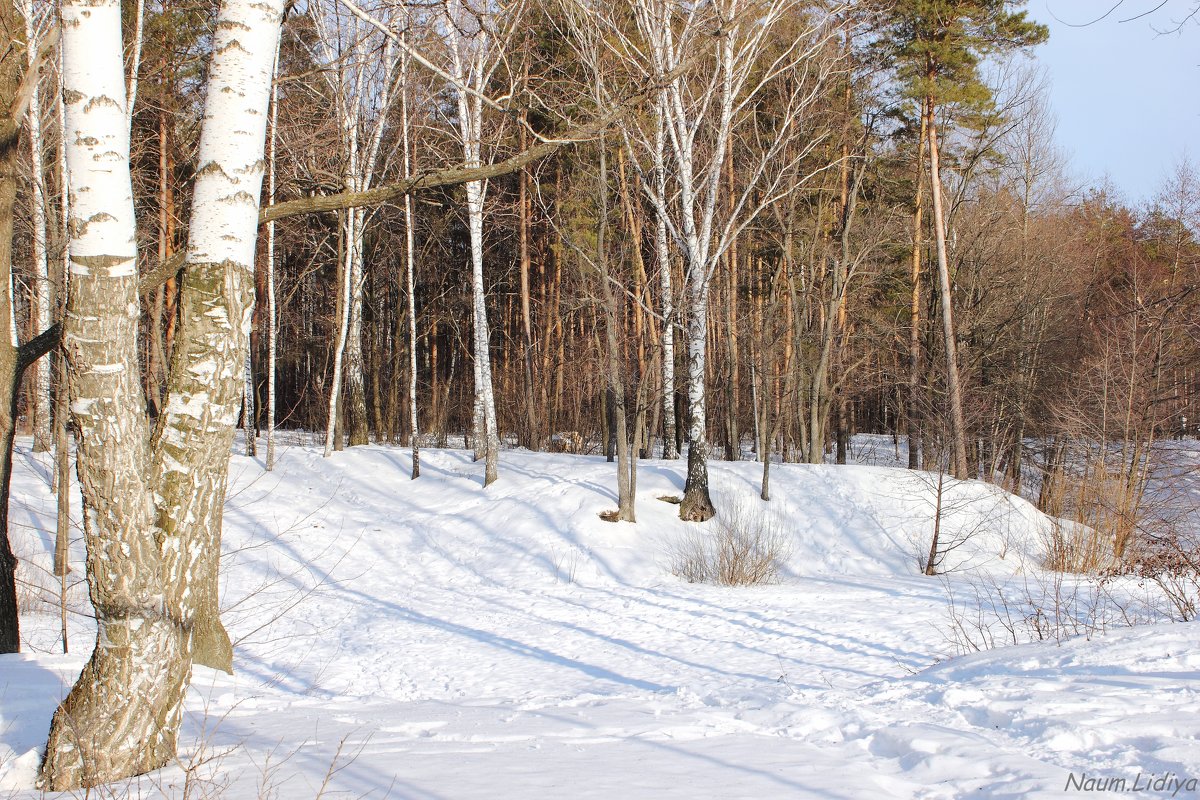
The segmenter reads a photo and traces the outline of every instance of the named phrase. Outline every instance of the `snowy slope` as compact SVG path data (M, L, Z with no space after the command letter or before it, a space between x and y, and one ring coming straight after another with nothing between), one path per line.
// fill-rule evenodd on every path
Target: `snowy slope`
M717 506L770 514L788 533L792 553L779 585L736 589L686 584L669 574L672 552L699 527L678 522L675 507L656 498L681 492L683 462L649 462L639 471L638 524L606 524L597 514L615 507L613 466L599 458L505 452L500 482L482 490L482 468L461 451L422 451L423 478L410 482L408 451L376 446L345 451L326 461L313 447L286 448L276 472L234 455L226 522L223 600L237 655L234 677L197 668L181 763L123 788L182 797L188 780L231 797L315 797L332 766L328 795L406 797L861 797L1056 796L1071 773L1200 775L1200 649L1194 624L1117 631L1089 642L1012 647L949 661L947 597L984 573L1001 582L1037 574L1037 555L1048 521L1027 504L981 484L948 484L943 499L943 536L959 544L946 563L957 570L946 581L919 576L916 564L931 534L936 481L885 467L772 466L772 502L757 500L759 464L712 464ZM71 656L36 653L56 649L57 617L46 613L25 615L30 654L0 658L0 788L28 788L54 704L73 680L91 645L86 616L75 615ZM53 506L38 458L22 451L17 464L19 556L46 565ZM86 610L83 587L75 586L73 603ZM28 580L49 583L27 564Z

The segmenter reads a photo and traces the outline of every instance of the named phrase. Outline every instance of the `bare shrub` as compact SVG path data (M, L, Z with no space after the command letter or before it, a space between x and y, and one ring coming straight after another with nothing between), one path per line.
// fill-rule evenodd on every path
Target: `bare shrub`
M1185 622L1197 619L1200 608L1200 548L1197 541L1199 535L1192 531L1171 530L1168 535L1144 543L1128 562L1113 571L1113 575L1126 577L1144 584L1148 582L1156 588L1159 596L1161 613L1172 620Z
M671 572L690 583L707 583L729 586L761 585L776 582L781 568L791 553L791 544L783 527L775 517L756 504L738 503L708 526L696 529L688 536L677 542L671 554Z
M1054 570L1126 579L1142 585L1151 584L1162 617L1183 621L1195 619L1200 606L1200 513L1189 449L1178 450L1166 441L1146 447L1123 471L1108 468L1114 448L1085 448L1072 471L1059 466L1043 486L1042 497L1057 520L1046 542L1045 567ZM1070 452L1060 446L1059 453Z
M1027 577L1005 582L984 574L961 584L962 591L957 594L952 583L946 582L949 623L945 637L959 655L1029 642L1059 641L1078 636L1090 637L1102 633L1111 626L1124 624L1125 616L1106 593L1103 581L1075 578L1056 571Z
M985 574L954 582L944 579L948 601L948 625L943 629L947 640L959 655L1004 646L1034 642L1057 642L1080 636L1090 639L1111 629L1165 622L1181 618L1176 599L1159 582L1134 575L1077 576L1060 572L1046 571L1005 579Z
M1098 529L1074 520L1054 519L1046 537L1044 561L1046 568L1060 572L1083 574L1097 574L1111 570L1115 564L1112 552L1111 538Z

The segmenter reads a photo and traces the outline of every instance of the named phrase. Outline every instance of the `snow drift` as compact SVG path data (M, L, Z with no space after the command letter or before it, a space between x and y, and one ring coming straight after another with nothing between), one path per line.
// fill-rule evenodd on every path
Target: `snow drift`
M639 470L638 524L604 522L598 514L615 507L614 467L601 458L506 451L498 484L481 489L483 467L461 451L423 450L421 479L410 482L408 451L379 446L352 449L325 460L314 447L292 446L270 474L255 460L233 456L223 561L223 606L238 657L232 677L197 668L179 765L130 783L129 790L182 796L187 782L230 797L315 796L324 781L349 796L436 797L956 797L970 792L995 797L1061 793L1071 774L1200 773L1196 625L1188 624L1117 632L1096 641L1021 646L954 660L946 632L948 597L960 579L1034 573L1051 522L1028 504L985 484L946 482L940 506L947 578L921 577L917 561L928 550L937 499L937 479L882 467L773 466L771 503L757 500L759 464L712 463L713 496L719 507L772 515L789 534L790 555L777 585L735 589L685 583L669 573L672 548L705 526L682 523L661 496L681 494L683 462L650 461ZM56 655L57 618L48 606L23 618L29 653L0 659L0 787L28 789L54 705L78 672L94 635L85 615L72 616L72 655ZM36 565L49 566L53 504L40 458L21 451L15 477L23 577L50 585ZM77 584L71 602L86 612L85 594Z

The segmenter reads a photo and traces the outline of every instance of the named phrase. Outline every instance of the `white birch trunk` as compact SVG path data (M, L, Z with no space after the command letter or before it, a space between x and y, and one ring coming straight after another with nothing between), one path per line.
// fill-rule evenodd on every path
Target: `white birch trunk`
M244 440L245 438L245 452L248 457L256 457L257 451L255 416L254 384L251 347L251 338L249 330L247 334L246 355L244 365L244 380L242 405Z
M156 540L158 531L149 474L148 429L137 366L138 302L134 205L129 169L129 146L119 0L63 0L62 9L66 146L72 202L69 250L71 282L63 341L69 368L72 413L77 431L78 472L84 501L84 531L89 589L99 625L95 650L79 681L55 714L42 773L43 788L55 790L94 785L120 775L156 768L173 753L186 668L179 668L189 643L182 621L168 613L162 579L164 560ZM162 714L163 724L126 730L121 717L128 712L140 723L148 713Z
M277 320L275 274L275 221L267 223L267 250L266 281L268 338L267 371L266 450L265 466L268 471L273 470L276 456L275 427L276 403ZM273 79L271 92L267 166L268 202L273 205L276 195L276 158L278 103L278 88ZM278 77L278 47L272 76Z
M485 429L485 486L490 485L498 478L499 439L490 358L490 332L486 314L486 295L483 272L483 213L484 193L480 182L473 182L466 185L471 245L475 351L479 382L478 391Z
M657 194L656 211L656 232L655 241L662 296L663 331L662 344L662 378L663 434L664 438L663 455L665 459L677 459L675 400L675 316L671 260L666 202L666 101L664 92L659 99L655 133L654 168Z
M157 768L174 758L184 692L190 679L192 660L229 669L232 654L216 613L221 517L231 447L242 390L242 368L253 300L253 266L271 68L284 0L225 0L218 16L201 139L181 308L182 324L171 368L168 398L152 440L137 372L138 282L119 1L115 0L64 0L62 7L68 165L72 198L71 285L64 340L68 356L88 554L88 582L100 632L92 658L54 717L39 783L51 791L93 786Z
M340 410L341 389L343 372L343 361L350 328L350 306L353 276L350 253L354 247L353 221L355 214L351 211L344 214L344 220L340 234L343 238L344 254L339 266L339 272L341 279L339 286L339 320L338 337L335 347L328 410L328 416L324 457L328 458L332 455L338 433L337 421Z
M718 0L711 4L678 5L665 0L631 0L634 19L648 46L631 48L634 60L649 59L648 67L666 83L660 105L661 127L641 141L656 162L671 161L672 192L657 177L655 186L646 190L661 218L657 246L661 254L664 226L677 243L684 257L686 291L689 430L690 434L687 479L679 514L686 520L703 521L715 514L708 491L705 380L709 294L715 271L741 230L760 212L772 194L791 191L803 181L793 180L793 189L780 189L780 175L773 175L773 183L763 179L787 136L785 130L759 153L741 179L743 186L721 203L721 178L736 121L757 89L789 67L819 53L827 33L797 36L795 46L759 71L768 35L774 24L794 10L789 0L772 0L756 10L751 25L742 0ZM712 52L712 67L700 81L666 77L686 61L707 50ZM787 97L784 119L789 120L817 96L798 93ZM660 157L664 130L669 152ZM667 293L669 273L663 273L663 289Z
M483 438L485 465L484 487L498 479L499 437L490 359L490 333L486 311L486 292L483 269L483 216L487 187L485 181L474 181L465 184L471 252L475 376L476 382L476 428L483 427L482 438L476 431L476 449ZM447 29L451 44L452 74L456 84L458 118L466 167L482 166L482 94L491 71L487 67L490 43L486 28L481 27L470 39L464 39L459 32L455 11L459 7L456 2L447 12ZM463 91L468 86L472 91Z
M327 80L337 101L335 105L346 160L342 176L345 190L364 191L371 187L394 94L393 85L398 62L393 37L386 34L382 60L368 51L367 23L354 12L346 19L335 5L330 22L318 28L318 35L324 59L329 67ZM327 434L326 456L332 452L339 410L345 404L350 446L366 444L369 440L362 341L365 270L362 242L367 218L362 208L346 211L345 224L344 279L340 288L341 315L329 405L330 430ZM364 123L373 114L373 130L364 130Z
M410 409L410 444L412 457L411 480L420 476L420 456L418 402L418 344L416 320L415 287L415 249L414 218L411 194L405 193L404 200L406 262L406 284L409 348L409 382L408 393ZM403 173L406 178L412 174L412 153L410 139L410 124L408 100L408 82L409 60L407 47L402 45L402 53L400 57L401 115L401 128L403 159Z
M145 0L137 0L135 9L134 30L134 39L131 45L130 65L127 83L127 125L131 126L134 113L139 81L140 64L143 47L143 42L145 11Z
M224 0L218 19L199 149L181 301L181 322L168 385L168 398L153 447L156 488L161 497L160 524L167 536L178 535L182 547L166 547L184 577L173 600L193 608L196 662L215 668L231 670L230 644L217 616L217 572L225 481L243 387L242 372L254 306L254 264L264 163L264 147L273 62L285 0Z
M349 243L348 259L350 271L350 289L347 334L344 359L347 420L350 446L366 445L369 440L366 403L364 365L362 342L362 327L365 279L362 243L364 234L365 215L361 209L352 209L346 214L354 218L353 239Z

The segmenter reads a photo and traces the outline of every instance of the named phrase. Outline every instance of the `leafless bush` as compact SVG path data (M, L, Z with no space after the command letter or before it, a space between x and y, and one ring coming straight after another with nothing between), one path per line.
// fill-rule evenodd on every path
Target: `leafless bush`
M739 503L715 520L711 527L699 528L676 544L671 554L673 574L691 583L708 583L729 586L741 586L773 583L778 579L779 571L791 552L790 542L782 525L770 513L754 504Z
M1173 610L1173 601L1155 581L1128 575L1078 576L1051 570L1007 579L981 575L955 582L945 581L948 600L948 624L945 629L946 638L958 655L1031 642L1057 642L1081 636L1089 639L1110 629L1170 621L1179 617Z
M1007 581L984 575L960 583L958 592L950 581L945 583L949 600L946 638L958 654L963 654L1036 641L1058 641L1077 636L1091 636L1103 632L1111 624L1113 609L1105 603L1106 596L1099 581L1074 578L1055 571L1043 575Z
M1046 538L1044 564L1047 568L1055 571L1082 574L1097 574L1110 571L1116 566L1112 551L1111 539L1098 529L1074 520L1064 520L1055 518Z
M1200 540L1200 535L1191 530L1183 531L1172 529L1168 534L1143 543L1131 557L1111 574L1126 577L1143 585L1148 582L1156 588L1160 601L1161 613L1177 621L1188 621L1196 619L1200 610Z

